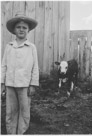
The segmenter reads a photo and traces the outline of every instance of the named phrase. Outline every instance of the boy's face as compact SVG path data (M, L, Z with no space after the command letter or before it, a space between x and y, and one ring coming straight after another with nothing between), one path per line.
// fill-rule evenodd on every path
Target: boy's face
M17 38L21 39L25 39L26 38L29 31L29 28L28 24L22 21L18 23L15 25L14 31L16 35Z

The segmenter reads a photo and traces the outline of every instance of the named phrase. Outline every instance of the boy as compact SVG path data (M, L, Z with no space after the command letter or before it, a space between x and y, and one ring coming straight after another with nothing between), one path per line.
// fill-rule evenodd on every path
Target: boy
M39 73L38 64L37 51L35 45L31 43L27 40L27 36L28 32L35 28L37 26L37 22L34 20L25 16L26 15L21 14L17 14L14 18L10 19L6 24L8 31L15 35L16 35L16 39L8 44L7 44L3 58L2 62L1 75L1 88L2 92L6 89L6 124L7 134L22 134L27 130L29 126L30 116L30 102L31 100L30 96L34 93L35 89L34 86L39 86Z

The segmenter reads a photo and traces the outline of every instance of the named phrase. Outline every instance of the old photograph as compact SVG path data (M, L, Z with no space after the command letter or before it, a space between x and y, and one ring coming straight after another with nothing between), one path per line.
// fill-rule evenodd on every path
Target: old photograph
M52 1L33 1L1 1L1 68L1 135L40 135L61 134L59 135L68 134L66 135L75 134L92 134L92 1Z

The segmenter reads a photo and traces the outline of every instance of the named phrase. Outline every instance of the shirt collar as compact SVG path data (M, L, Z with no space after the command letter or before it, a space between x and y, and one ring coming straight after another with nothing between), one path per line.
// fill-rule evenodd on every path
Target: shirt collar
M14 40L14 41L9 43L9 45L11 45L16 48L18 48L24 46L30 46L30 42L27 40L23 42L20 46L18 46L16 40Z

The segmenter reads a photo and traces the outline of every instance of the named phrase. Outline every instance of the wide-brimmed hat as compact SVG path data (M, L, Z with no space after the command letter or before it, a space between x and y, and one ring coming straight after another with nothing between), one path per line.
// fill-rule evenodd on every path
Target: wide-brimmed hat
M25 14L16 14L14 18L11 18L11 19L7 21L6 26L9 32L12 32L10 33L15 34L14 31L15 26L18 22L23 21L29 25L29 31L30 31L36 27L38 23L37 22L37 21L24 15Z

